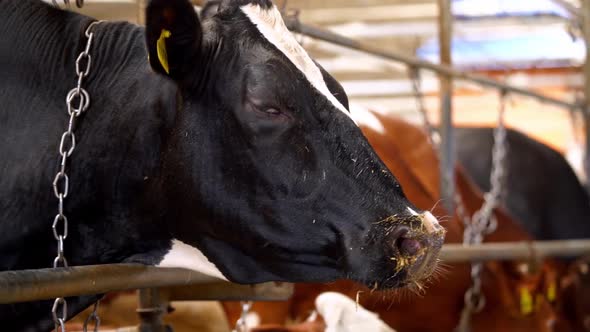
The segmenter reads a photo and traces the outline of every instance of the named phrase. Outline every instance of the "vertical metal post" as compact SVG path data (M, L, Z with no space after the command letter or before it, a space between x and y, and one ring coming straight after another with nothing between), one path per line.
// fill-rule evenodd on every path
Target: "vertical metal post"
M454 209L454 201L455 183L454 178L455 156L455 147L453 135L452 108L452 102L453 86L451 76L439 75L440 85L439 91L440 95L440 125L441 143L439 151L440 167L440 175L441 195L445 206L451 214ZM451 43L452 37L452 23L451 0L438 0L439 16L438 26L439 34L439 44L440 62L444 65L452 65L451 53L452 47Z
M137 24L140 25L145 25L145 14L146 4L146 0L137 0L137 10L138 8L137 17Z
M584 92L584 107L583 111L585 127L585 148L584 165L586 176L590 178L590 0L582 0L582 26L586 49L586 58L584 68L585 87ZM589 193L590 191L590 179L586 179L586 188Z
M168 300L158 288L151 288L149 289L142 289L138 291L139 301L139 308L136 310L140 318L139 332L172 332L172 329L164 324L163 317L168 311Z

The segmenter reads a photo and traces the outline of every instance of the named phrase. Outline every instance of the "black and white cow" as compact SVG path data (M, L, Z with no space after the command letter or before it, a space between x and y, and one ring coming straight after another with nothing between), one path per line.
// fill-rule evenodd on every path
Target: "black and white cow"
M515 130L507 130L508 151L506 167L507 177L501 202L522 226L536 238L542 240L590 238L590 201L588 195L564 157L557 151ZM458 159L478 186L488 192L490 188L489 176L492 162L492 150L494 142L492 128L457 128L455 135Z
M126 23L102 23L95 28L90 75L83 82L92 99L90 109L81 117L76 128L77 146L69 167L70 191L65 207L69 220L69 234L64 248L70 265L133 262L168 267L185 267L238 283L273 281L327 281L346 277L377 288L399 287L428 277L432 273L445 233L431 213L417 210L407 201L397 181L374 152L347 112L347 96L339 84L311 59L286 28L278 10L269 0L223 0L216 13L200 22L188 0L153 0L147 7L147 29ZM0 263L0 271L50 267L57 247L50 228L58 205L50 186L58 166L58 142L68 120L64 100L67 92L75 85L75 60L86 44L85 30L93 20L84 16L59 10L37 0L0 0ZM8 331L48 330L51 326L48 302L0 307L0 323ZM95 297L82 297L68 301L71 315L88 305ZM158 57L157 43L166 30L167 64Z

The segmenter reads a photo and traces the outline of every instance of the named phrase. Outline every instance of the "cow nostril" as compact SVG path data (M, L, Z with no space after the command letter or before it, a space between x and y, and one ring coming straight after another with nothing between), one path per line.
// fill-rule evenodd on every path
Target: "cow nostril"
M395 230L389 235L396 241L404 236L410 231L409 227L403 225L395 228Z
M403 254L412 256L416 255L420 251L422 247L421 243L417 240L408 238L403 238L403 237L398 240L398 244L400 252Z

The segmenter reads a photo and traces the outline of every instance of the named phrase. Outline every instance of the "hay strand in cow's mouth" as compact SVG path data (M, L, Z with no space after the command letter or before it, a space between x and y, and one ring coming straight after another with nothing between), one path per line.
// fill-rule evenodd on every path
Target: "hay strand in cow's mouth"
M374 223L377 224L392 223L398 221L400 221L400 219L397 214L394 214L376 222Z

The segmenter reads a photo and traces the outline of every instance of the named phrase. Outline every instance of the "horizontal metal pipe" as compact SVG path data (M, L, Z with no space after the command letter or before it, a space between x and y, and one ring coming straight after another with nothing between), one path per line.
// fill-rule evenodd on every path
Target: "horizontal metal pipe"
M146 288L157 288L170 287L171 299L187 299L189 294L191 300L212 300L217 299L232 300L286 300L292 295L292 285L269 283L254 285L238 285L212 278L190 270L182 269L159 268L135 264L112 264L110 265L80 266L66 268L12 271L0 272L0 304L41 300L64 296L99 294L115 291ZM184 296L182 286L186 287L186 296Z
M230 283L214 283L172 287L166 289L169 301L192 301L196 300L237 301L247 300L256 301L284 301L289 299L293 292L293 285L288 283L264 283L252 285L242 285Z
M465 246L461 244L444 244L440 258L442 262L449 263L501 260L534 260L546 257L567 258L590 255L590 240L561 240L557 241L511 242L497 242L471 246Z
M332 32L320 29L303 24L295 18L287 16L285 22L290 30L312 38L320 40L366 53L389 60L401 62L413 67L429 70L434 72L466 81L470 81L481 85L533 98L545 103L556 105L564 108L580 110L582 105L574 104L544 95L525 89L503 83L480 75L476 75L457 70L449 66L436 64L409 56L383 50L369 45L365 43L347 38Z
M266 283L254 285L239 285L217 280L190 270L180 269L159 268L135 264L114 264L110 265L82 266L66 268L12 271L0 272L0 304L50 299L61 296L71 296L97 294L123 290L147 288L165 288L170 300L262 300L279 301L288 299L292 295L293 289L291 284ZM533 260L545 257L571 257L590 255L590 240L563 240L554 241L487 243L475 246L464 246L460 244L445 244L441 254L441 261L448 263L497 260Z

